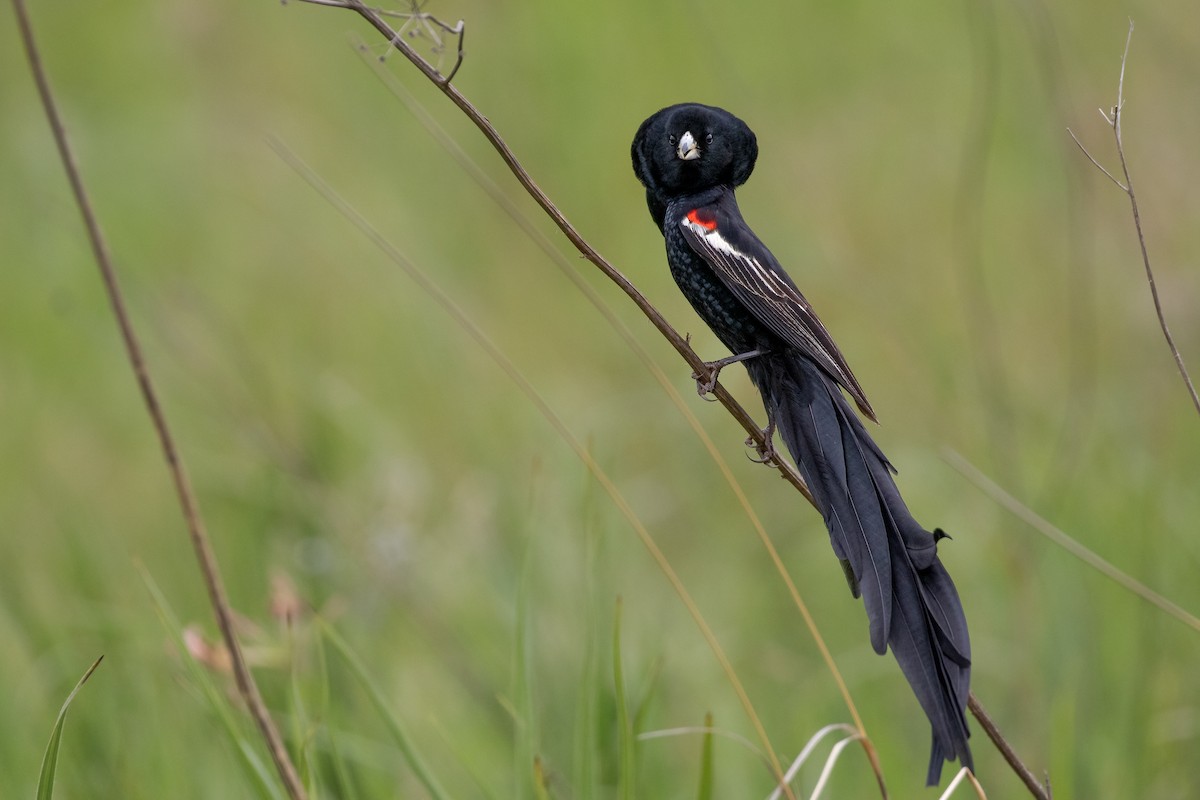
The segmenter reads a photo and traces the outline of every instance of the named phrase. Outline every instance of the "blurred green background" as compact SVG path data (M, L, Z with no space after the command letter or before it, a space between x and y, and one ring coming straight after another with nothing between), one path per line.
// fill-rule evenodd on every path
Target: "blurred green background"
M290 637L267 611L282 574L349 639L452 797L534 798L533 757L540 757L554 798L613 798L618 772L612 639L617 597L623 598L620 655L639 732L701 724L710 710L722 730L755 737L712 652L625 520L538 411L444 312L272 151L269 136L291 148L463 306L594 453L668 555L730 656L781 758L789 761L820 726L850 718L817 650L728 485L676 407L606 321L378 80L351 41L380 42L354 14L295 3L34 3L31 10L47 67L204 512L268 702L319 768L317 797L424 797L358 684L303 623ZM743 210L830 326L880 414L878 437L918 518L955 535L941 550L968 612L975 649L974 689L1029 764L1051 776L1056 798L1188 798L1200 795L1200 635L1086 567L1001 509L943 460L947 447L963 455L1056 525L1192 612L1200 611L1200 427L1156 324L1125 197L1074 149L1067 125L1112 169L1112 135L1095 108L1112 104L1129 15L1137 22L1126 79L1125 140L1165 310L1184 357L1200 372L1200 7L1192 0L1040 3L569 3L432 0L425 10L467 22L466 61L454 82L490 118L562 211L710 357L724 355L675 289L627 155L635 127L658 107L690 99L724 106L746 119L760 139L759 171L740 193ZM58 797L258 797L160 620L137 565L158 581L178 616L211 636L215 629L167 474L125 358L20 48L12 13L0 14L0 653L0 781L4 797L30 796L54 714L79 675L100 652L107 659L73 705L63 744ZM774 474L746 460L742 433L720 408L693 397L689 371L620 293L569 251L568 257L669 375L720 447L787 563L848 681L895 797L922 797L929 728L892 658L871 653L862 606L849 596L818 515ZM386 67L565 252L569 245L544 222L477 131L400 57ZM695 797L702 741L693 734L638 742L636 797ZM766 797L772 782L755 753L722 737L715 742L716 797ZM1023 790L975 725L977 771L991 798L1022 797ZM849 749L834 772L832 797L872 797L873 779L860 750ZM762 410L739 369L724 377L755 414ZM331 777L335 749L350 778Z

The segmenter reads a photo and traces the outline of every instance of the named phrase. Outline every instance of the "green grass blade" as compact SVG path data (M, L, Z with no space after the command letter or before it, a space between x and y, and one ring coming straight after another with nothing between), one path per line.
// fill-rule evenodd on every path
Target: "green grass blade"
M659 687L664 664L663 656L661 654L654 657L648 667L642 682L643 689L640 695L632 705L634 712L632 718L632 731L642 731L646 726L646 720L651 708L651 704Z
M191 656L181 634L183 627L161 590L145 568L139 564L138 567L147 589L151 595L164 628L181 655L182 661L195 685L201 689L212 710L216 715L234 748L244 769L254 784L259 796L273 800L284 800L285 795L274 771L268 768L260 757L257 748L257 740L248 736L233 714L220 689L215 685L209 672Z
M392 713L381 691L370 677L365 666L348 644L333 627L319 617L317 621L323 634L338 653L351 669L377 710L412 771L421 782L434 800L448 800L448 795L417 750L401 721Z
M513 800L524 800L532 796L527 778L529 765L536 759L536 737L533 729L533 719L529 657L529 601L531 565L533 543L529 542L523 555L520 578L517 584L513 652L513 683L511 703L511 712L515 722L512 773L514 783L511 794Z
M98 667L103 659L102 654L84 673L66 699L60 709L43 758L36 797L40 800L51 800L53 793L53 789L62 734L68 708L84 684Z
M620 644L622 601L618 598L615 614L613 638L613 670L617 720L619 753L618 766L618 796L623 800L633 800L635 794L634 737L628 707Z
M339 734L334 729L331 718L330 685L329 667L324 637L318 635L312 639L316 654L319 688L317 704L319 732L323 732L327 748L328 758L336 789L332 794L345 800L359 800L357 788L339 743Z
M602 526L596 523L596 484L589 480L586 484L581 517L584 521L584 540L585 544L583 586L585 632L575 725L573 794L576 800L594 800L596 794L598 739L598 723L602 698L607 697L607 688L603 683L601 664L602 637L600 605L597 598L598 575L601 564Z
M359 796L356 783L347 766L336 732L327 728L327 745L333 773L337 788L335 796L350 800L358 800Z
M319 800L320 795L318 782L316 756L316 729L304 698L296 653L297 639L293 625L289 622L287 639L290 667L290 690L288 694L289 699L292 736L296 751L296 767L301 780L311 800Z
M549 791L548 780L544 766L540 757L535 757L533 761L533 778L534 794L535 800L551 800L551 795Z

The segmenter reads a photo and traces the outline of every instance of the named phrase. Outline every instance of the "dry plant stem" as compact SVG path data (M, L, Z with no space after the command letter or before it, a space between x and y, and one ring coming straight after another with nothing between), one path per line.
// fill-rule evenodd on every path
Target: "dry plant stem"
M598 268L624 291L699 376L707 377L712 373L686 341L631 282L596 251L571 224L527 172L488 119L449 82L449 77L442 75L396 34L377 12L356 0L302 0L314 4L350 9L363 17L400 53L443 92L480 130L524 188L582 255ZM1033 774L1023 764L987 715L982 705L972 692L968 705L990 738L1039 800L1049 800L1050 795L1034 780L1031 784L1024 776ZM748 413L718 381L712 393L748 433L756 445L767 446L763 432ZM769 462L816 508L816 503L807 486L794 467L779 458Z
M1033 796L1039 800L1051 800L1052 796L1048 780L1043 784L1022 761L1005 739L986 710L972 692L968 700L968 707L1007 762Z
M245 661L233 627L233 617L212 548L181 458L175 444L144 359L141 347L126 309L111 257L84 186L44 71L23 0L13 0L22 39L37 88L74 196L83 218L90 244L121 334L128 358L166 459L195 552L224 642L231 656L238 689L258 726L289 795L294 800L306 797L306 793Z
M622 289L698 375L705 379L712 373L704 361L633 284L586 241L532 178L488 119L450 83L449 76L443 76L394 31L376 11L355 0L302 0L304 2L353 10L365 19L400 53L443 92L480 130L524 188L582 255ZM742 426L756 446L767 445L762 430L750 415L718 381L712 394ZM793 466L777 458L771 462L784 478L815 504L807 485Z
M969 782L971 786L976 792L976 796L982 800L987 800L986 794L978 780L970 770L962 767L941 796L940 800L949 800L954 794L959 786L965 781Z
M1068 132L1085 156L1128 196L1131 206L1131 211L1146 275L1160 327L1196 410L1200 414L1200 398L1187 370L1181 354L1175 343L1164 314L1148 254L1147 247L1141 223L1139 209L1123 146L1121 119L1124 104L1123 87L1126 64L1134 26L1131 19L1122 58L1118 84L1117 101L1110 114L1099 111L1113 131L1116 148L1125 182L1118 180L1093 157L1068 127Z

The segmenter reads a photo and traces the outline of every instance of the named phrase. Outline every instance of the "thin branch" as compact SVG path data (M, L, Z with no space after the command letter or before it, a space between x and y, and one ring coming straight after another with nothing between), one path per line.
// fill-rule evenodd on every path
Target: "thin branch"
M405 23L396 32L396 38L400 38L408 24L414 21L420 22L423 30L433 43L432 50L440 56L445 51L445 43L434 26L446 32L457 36L457 51L455 64L442 80L448 84L453 78L462 64L464 57L463 43L465 34L465 21L460 19L453 27L431 14L420 11L420 4L412 0L412 10L408 12L398 12L375 8L378 14L405 18ZM409 31L409 37L420 37L420 31ZM395 46L396 39L388 44L388 53ZM385 61L387 53L379 57L379 61Z
M698 375L707 378L711 372L704 361L629 279L604 258L574 227L523 167L511 149L491 123L455 86L450 83L406 42L396 40L395 32L380 15L357 0L301 0L310 3L345 8L356 12L366 20L423 74L440 89L455 106L471 120L497 152L521 185L583 256L599 269L629 297ZM738 403L723 385L717 382L712 393L746 431L755 448L768 445L761 429L750 414ZM793 466L780 459L771 462L784 478L798 490L815 506L815 501L805 482Z
M566 218L529 174L489 120L454 86L405 42L396 40L395 33L380 16L358 0L345 0L344 4L332 0L301 0L315 4L339 6L356 12L368 22L433 83L438 86L451 102L475 124L528 193L582 255L599 269L625 293L669 342L697 375L705 378L711 375L709 368L689 344L631 282L592 247ZM1025 780L1025 775L1032 775L990 719L979 700L971 692L968 706L980 721L985 731L1038 800L1050 800L1050 793L1035 781ZM766 447L769 443L751 416L720 383L716 381L712 394L743 427L756 446ZM773 459L770 464L815 507L819 509L809 489L794 467L782 459Z
M1118 99L1116 108L1114 110L1114 128L1117 124L1116 116L1123 106L1123 86L1125 74L1125 70L1132 36L1134 29L1134 21L1130 18L1126 41L1121 62L1118 86Z
M72 151L45 72L23 0L12 0L31 71L76 202L80 210L94 257L101 273L106 292L120 331L128 359L161 445L222 637L231 656L237 687L261 733L289 796L295 800L306 798L306 793L244 658L234 628L233 615L214 554L181 456L176 446L145 361L142 349L128 314L112 260Z
M1048 780L1040 782L1031 770L1024 764L1003 735L989 714L972 691L968 699L968 707L976 718L985 732L995 745L1001 754L1032 795L1039 800L1053 800Z
M1121 61L1116 105L1112 108L1111 113L1100 112L1113 131L1116 148L1125 180L1124 185L1098 163L1076 139L1077 143L1091 162L1123 190L1129 198L1132 215L1147 280L1160 327L1195 408L1200 414L1200 397L1187 370L1182 356L1175 343L1164 314L1149 256L1140 217L1139 209L1123 145L1121 119L1125 101L1123 89L1127 59L1135 23L1130 19L1126 43Z
M1128 188L1122 183L1094 158L1076 136L1072 130L1068 126L1067 131L1078 147L1094 166L1101 170L1112 182L1124 192L1128 193Z

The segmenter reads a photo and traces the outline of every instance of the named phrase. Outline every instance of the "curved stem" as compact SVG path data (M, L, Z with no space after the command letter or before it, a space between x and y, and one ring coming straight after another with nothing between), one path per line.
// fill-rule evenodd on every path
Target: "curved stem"
M157 435L174 484L177 496L222 638L230 655L237 687L267 745L271 757L290 797L294 800L303 800L307 795L276 726L271 718L244 657L234 629L233 616L218 564L181 456L176 445L148 369L141 346L128 313L108 248L84 185L43 67L23 0L13 0L22 39L34 79L77 205L81 212L95 260L100 270L107 295L118 325L127 356Z

